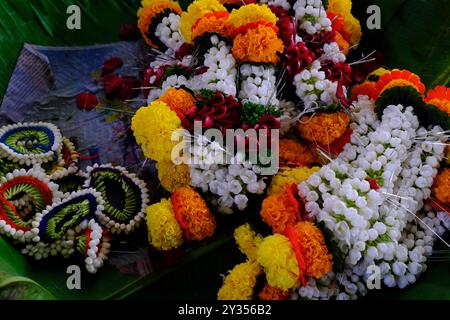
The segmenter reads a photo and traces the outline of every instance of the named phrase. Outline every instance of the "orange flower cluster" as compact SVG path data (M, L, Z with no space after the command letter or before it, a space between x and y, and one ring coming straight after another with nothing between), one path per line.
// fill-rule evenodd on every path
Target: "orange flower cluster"
M281 300L286 300L290 297L289 291L284 291L278 288L273 287L266 283L266 284L259 294L258 296L260 300L268 301Z
M350 101L357 101L359 95L365 95L369 97L369 99L374 99L375 83L376 82L366 81L362 83L354 86L351 91L351 96Z
M270 63L275 64L278 62L279 58L277 53L282 53L284 50L283 42L279 39L273 28L261 24L256 27L249 29L244 33L238 34L234 39L232 51L233 55L238 62Z
M322 145L329 145L344 134L350 122L350 117L346 113L341 111L342 112L326 113L320 113L313 116L303 116L297 128L301 136L307 140L314 143L318 143Z
M181 16L182 10L180 6L179 6L178 2L170 0L161 0L159 1L143 1L143 6L139 9L137 14L139 18L138 23L138 27L145 41L151 46L157 48L157 46L148 38L147 34L153 18L158 14L162 12L167 9L171 10Z
M333 265L333 258L326 245L324 237L321 231L312 223L308 221L304 221L296 224L294 228L300 241L300 244L302 255L305 261L306 266L305 275L318 279L332 271Z
M281 167L309 167L314 161L314 156L310 149L296 141L296 140L284 138L279 140L279 159Z
M438 86L432 90L429 91L424 101L428 104L435 106L439 109L446 112L450 117L450 88L443 86Z
M192 40L206 33L216 33L221 35L225 37L230 37L231 32L232 28L228 22L228 18L229 14L227 11L220 11L214 12L206 13L203 17L196 21L196 22L192 27Z
M196 191L189 187L185 187L176 190L172 195L171 199L175 216L185 235L186 240L202 240L213 235L216 225L215 219L207 206L206 202L203 199Z
M376 84L374 95L375 100L385 91L394 87L401 87L410 86L414 88L422 95L425 91L425 85L421 82L420 77L407 70L401 70L395 69L390 72L383 74L379 79Z
M268 197L263 200L262 207L260 214L263 219L268 225L272 227L274 233L283 233L287 225L296 223L298 218L298 208L291 200L286 192L273 195Z
M184 115L195 106L195 99L190 93L183 89L178 89L171 87L158 99L167 104L171 110L175 112L180 118L180 115Z
M433 193L437 199L445 204L450 204L450 168L446 168L435 178L434 185L432 188Z

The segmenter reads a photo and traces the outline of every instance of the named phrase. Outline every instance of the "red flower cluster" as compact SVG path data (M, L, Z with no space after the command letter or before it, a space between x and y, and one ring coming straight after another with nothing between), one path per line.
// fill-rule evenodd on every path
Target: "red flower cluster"
M290 76L293 77L302 71L307 67L311 65L311 64L315 59L315 54L309 49L307 47L304 42L300 42L296 43L296 44L292 42L290 46L286 48L285 52L283 54L283 60L286 68Z

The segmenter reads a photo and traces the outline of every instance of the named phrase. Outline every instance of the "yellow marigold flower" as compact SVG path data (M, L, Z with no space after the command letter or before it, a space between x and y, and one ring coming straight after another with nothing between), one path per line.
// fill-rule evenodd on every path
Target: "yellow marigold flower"
M335 112L333 113L319 113L313 116L303 116L298 126L299 133L302 137L311 142L316 142L323 145L330 145L346 131L350 121L350 117L344 112Z
M284 291L278 288L271 287L270 285L266 284L259 294L258 295L258 296L260 300L269 301L282 300L286 300L290 297L289 291Z
M373 77L374 76L378 78L385 74L390 73L390 70L386 69L382 67L379 68L373 71L367 76L367 80L371 77Z
M172 205L170 201L166 199L162 199L160 202L147 207L147 224L149 235L149 243L159 250L170 250L179 247L183 242L183 233L174 215Z
M298 216L298 207L291 202L289 197L287 193L279 193L274 195L269 196L263 200L262 206L260 214L263 219L268 225L272 227L274 233L283 233L287 225L296 223Z
M143 0L141 9L140 7L137 13L138 18L138 27L143 37L148 44L154 47L156 47L151 40L147 36L148 30L151 23L153 17L167 9L169 9L175 12L179 15L183 12L177 1L169 0Z
M342 52L346 55L348 54L348 50L350 46L350 44L343 36L340 32L336 31L335 40Z
M202 240L213 235L216 227L216 222L205 201L197 191L189 187L183 187L174 191L171 197L172 204L176 219L178 222L184 233L184 237L188 240Z
M330 0L327 10L328 13L332 13L340 15L344 21L343 30L337 30L343 34L347 41L352 45L359 43L361 39L362 35L361 26L358 20L351 14L352 4L351 0Z
M435 179L434 184L432 188L433 193L437 199L445 204L450 204L450 168L445 168Z
M190 170L188 166L184 164L176 165L171 161L163 161L157 163L158 177L162 185L167 191L172 192L179 188L189 186L191 181L190 178Z
M228 23L228 19L229 13L226 11L218 11L220 12L208 13L206 14L196 22L192 28L192 33L191 37L193 41L198 37L206 33L216 33L221 35L225 37L231 37L231 32L232 26Z
M257 250L257 260L264 270L268 284L271 286L284 290L288 290L292 288L297 284L299 277L299 269L296 256L288 238L280 234L275 234L265 238Z
M132 119L131 125L136 141L140 144L145 156L159 162L164 161L170 161L172 149L176 146L177 142L171 140L173 132L180 128L181 121L175 113L164 103L160 101L154 101L147 107L141 107L135 114Z
M238 34L233 41L232 53L236 60L240 62L267 63L277 64L279 58L277 53L282 53L284 50L283 42L279 39L273 28L263 25L259 25L254 28L250 28L244 33Z
M248 223L247 223L235 229L234 233L234 237L238 245L241 252L247 256L248 260L253 261L256 259L256 252L258 247L261 243L263 241L263 237L259 234L257 234L253 231Z
M307 166L311 165L314 161L314 156L311 150L306 146L305 146L293 139L284 138L279 140L279 158L280 166L285 167L292 167Z
M281 171L273 177L268 189L268 196L272 195L285 192L285 185L294 183L298 184L303 181L308 180L309 176L320 169L319 167L306 168L304 167L300 167L296 168L289 168Z
M227 11L225 7L216 0L196 0L190 4L187 10L181 14L180 23L180 30L182 35L187 43L192 43L192 28L196 23L198 19L202 18L205 14L210 12Z
M254 289L258 275L262 272L262 270L258 263L249 261L236 265L229 273L225 279L223 285L220 289L218 293L218 300L251 300L253 297Z
M172 87L165 91L165 93L158 99L165 103L169 106L171 110L178 114L184 115L191 109L195 106L195 100L193 96L187 91L183 89L179 89Z
M326 245L324 237L320 229L318 228L312 223L308 221L298 222L294 227L297 233L298 238L300 242L301 251L306 264L306 275L318 279L332 271L333 263L333 258Z
M235 27L243 26L249 23L261 21L267 22L273 24L274 27L279 19L276 16L270 9L267 5L263 4L262 5L254 4L242 5L239 9L233 9L229 17L229 23Z

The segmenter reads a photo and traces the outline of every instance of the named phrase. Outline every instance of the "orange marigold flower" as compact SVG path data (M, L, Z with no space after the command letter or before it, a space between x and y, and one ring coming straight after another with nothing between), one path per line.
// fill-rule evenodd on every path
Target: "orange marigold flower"
M324 236L319 228L318 228L312 223L308 221L303 221L298 223L294 227L300 242L300 246L303 258L305 261L306 268L305 273L308 276L318 279L332 271L333 265L333 258L326 245L325 242Z
M216 224L215 219L204 200L200 195L200 194L190 187L184 187L175 190L171 197L171 199L175 215L178 222L183 230L186 240L202 240L213 235Z
M314 161L314 156L309 148L292 139L282 138L279 142L279 154L280 166L285 167L302 167L300 166L309 167Z
M442 86L438 86L433 89L429 91L424 101L428 104L435 106L439 109L448 113L449 117L450 115L450 88L448 87Z
M177 1L167 0L149 0L142 2L143 7L139 8L137 14L138 18L138 27L145 41L151 46L156 48L157 46L148 38L147 34L153 17L167 9L171 10L181 16L182 10Z
M273 287L266 283L266 284L259 294L258 296L260 300L268 301L281 300L286 300L290 297L289 291L284 291L278 288Z
M260 214L263 219L268 225L272 227L274 233L283 233L287 225L296 223L298 216L298 209L291 201L287 193L279 193L268 197L263 200L262 207Z
M264 21L269 23L274 26L277 24L278 18L267 5L263 4L249 4L241 6L239 9L233 9L230 15L229 19L229 23L235 27L243 26L249 23L260 21Z
M232 51L233 55L238 62L270 63L275 64L278 62L279 58L277 53L282 53L284 50L283 42L279 39L276 33L272 27L259 24L254 28L249 29L245 32L237 35L234 40Z
M376 99L385 91L394 87L398 87L411 86L415 88L420 94L423 94L425 90L425 87L423 83L421 83L420 77L407 70L401 70L395 69L390 72L383 74L376 83L375 92L374 98Z
M340 32L336 31L335 40L339 47L342 52L346 55L348 54L348 50L350 46L350 44L344 37Z
M433 193L437 199L445 204L450 204L450 168L445 168L435 179L434 184L432 188Z
M195 40L195 38L202 35L206 33L216 33L221 35L225 37L229 37L231 33L232 28L228 22L228 18L229 14L227 11L221 11L217 12L213 12L205 14L202 18L198 19L196 23L192 26L192 40Z
M337 31L352 45L359 43L361 39L362 35L361 26L358 20L353 16L351 12L352 6L352 0L330 0L327 9L327 13L329 17L333 22L333 29Z
M351 91L351 96L350 100L353 101L357 101L359 95L365 95L369 97L369 99L374 99L375 89L375 82L367 81L366 81L362 83L354 86Z
M327 113L320 113L313 116L303 116L297 128L302 137L311 142L318 143L322 145L329 145L344 134L350 122L350 117L345 112L339 111L341 112Z
M183 89L178 89L171 87L158 99L167 104L171 110L178 114L184 115L191 109L195 106L195 100L193 96L187 91Z

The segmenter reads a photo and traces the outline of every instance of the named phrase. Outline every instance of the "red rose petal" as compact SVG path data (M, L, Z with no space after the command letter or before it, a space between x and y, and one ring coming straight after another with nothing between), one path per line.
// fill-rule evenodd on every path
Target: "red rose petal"
M98 100L95 94L89 93L90 92L85 92L80 94L76 97L76 99L77 107L82 110L90 111L91 110L95 108L98 104Z
M123 64L123 60L117 57L114 57L109 59L103 64L102 69L102 74L105 75L109 74L113 72L117 69L121 67Z

